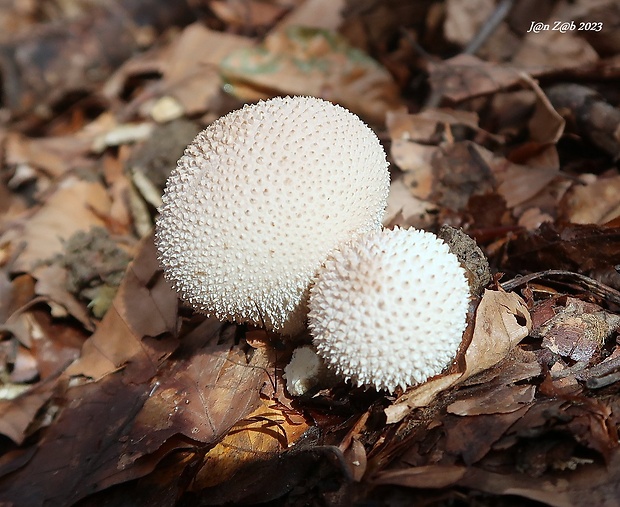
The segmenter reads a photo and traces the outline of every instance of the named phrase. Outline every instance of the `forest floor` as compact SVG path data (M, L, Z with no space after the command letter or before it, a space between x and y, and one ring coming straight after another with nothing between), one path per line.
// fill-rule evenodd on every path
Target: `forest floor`
M620 506L620 172L620 4L614 0L434 0L125 0L9 0L0 3L0 506L272 505ZM282 373L293 347L271 333L207 319L182 306L163 278L153 246L153 226L166 179L186 145L212 121L243 104L278 95L311 95L339 103L363 118L376 132L390 157L392 179L385 225L438 230L444 223L465 230L487 255L494 277L473 303L463 345L451 369L428 382L393 395L340 383L294 398L287 393Z

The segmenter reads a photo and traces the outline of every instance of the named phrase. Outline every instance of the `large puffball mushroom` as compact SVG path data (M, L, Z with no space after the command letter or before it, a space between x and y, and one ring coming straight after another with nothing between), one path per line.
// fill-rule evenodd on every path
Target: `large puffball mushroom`
M368 233L333 253L318 274L310 296L309 327L319 354L330 368L356 385L370 385L393 392L398 385L403 388L423 382L445 369L453 360L458 350L465 329L469 297L468 280L456 256L450 252L447 244L431 233L419 230L398 228Z
M380 229L390 184L385 153L374 132L355 115L343 108L320 99L308 97L277 98L246 106L215 121L190 144L168 179L156 228L156 245L165 275L183 299L200 312L223 320L256 325L290 335L302 331L306 316L309 285L318 269L333 250L357 235Z

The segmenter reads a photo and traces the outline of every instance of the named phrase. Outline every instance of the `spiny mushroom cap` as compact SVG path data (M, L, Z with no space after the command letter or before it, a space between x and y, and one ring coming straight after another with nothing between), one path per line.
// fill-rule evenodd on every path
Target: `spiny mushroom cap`
M374 132L356 116L343 108L320 99L305 97L288 97L273 99L244 107L215 121L190 144L167 181L156 229L156 244L165 274L183 299L200 312L225 320L262 325L285 334L294 334L302 329L307 313L308 288L313 277L330 252L356 235L380 228L389 188L389 178L385 153Z
M434 234L418 230L397 228L369 233L334 253L319 272L310 295L309 327L319 354L332 369L357 385L369 384L392 392L398 386L406 387L423 382L445 369L455 357L465 329L469 295L469 288L465 273L456 256L450 253L447 245Z

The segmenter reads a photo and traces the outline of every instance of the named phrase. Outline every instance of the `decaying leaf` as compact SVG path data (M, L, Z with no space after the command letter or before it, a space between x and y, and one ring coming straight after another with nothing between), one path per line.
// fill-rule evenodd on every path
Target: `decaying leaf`
M54 304L60 305L67 313L75 318L82 323L87 330L94 331L94 325L84 305L80 303L72 293L68 291L66 284L67 282L67 273L65 269L57 265L51 265L47 266L41 265L33 270L32 273L36 280L35 290L38 295L46 297Z
M260 48L234 51L221 62L221 70L236 95L248 99L266 98L264 90L269 90L271 94L309 95L321 97L339 103L373 122L383 123L387 110L395 109L400 106L396 87L390 75L374 60L359 50L352 47L338 34L325 30L297 27L289 27L284 30L270 33Z
M76 135L59 137L41 138L29 138L16 134L11 134L6 141L6 155L8 164L21 165L28 165L41 170L54 177L59 177L70 170L88 164L86 156L93 140L85 135L80 136Z
M246 417L260 405L260 390L267 379L265 356L261 350L254 351L250 361L239 348L226 344L219 345L215 343L221 335L222 324L207 320L207 325L188 335L176 358L163 365L156 353L165 353L166 341L159 346L147 336L143 337L140 345L132 344L127 347L117 340L110 340L102 352L120 357L128 355L124 368L111 373L97 381L71 388L66 392L66 407L38 445L39 452L23 466L16 480L0 478L0 494L4 500L25 501L34 506L50 502L63 504L72 503L95 491L148 474L166 454L179 447L187 448L187 441L176 437L180 434L197 444L195 452L199 452L198 442L213 445L238 421ZM98 360L107 368L111 361L99 354L78 363L80 368L93 367L90 376L95 376ZM40 487L33 488L24 496L24 483L34 479ZM127 324L116 316L110 319L108 326ZM10 437L20 439L19 426L15 427ZM65 463L67 449L71 449L71 462ZM126 354L137 348L143 352ZM33 397L30 405L38 400Z
M532 140L543 145L556 144L564 131L565 123L564 119L554 108L550 100L536 82L529 75L524 75L523 79L532 89L536 96L536 103L534 113L531 118L528 125Z
M160 371L152 385L148 398L136 416L129 434L132 441L139 442L143 455L154 452L173 435L182 434L190 439L212 445L228 432L230 428L255 410L260 404L259 396L260 388L267 377L265 367L267 363L265 355L260 351L255 352L249 362L241 349L224 345L210 345L198 350L191 348L192 356L175 362L170 371ZM124 455L123 460L125 467L142 455L133 453ZM214 326L216 333L220 326Z
M563 298L559 301L552 299L540 304L549 308L550 312L538 310L538 314L543 313L551 317L539 323L531 335L542 338L542 346L548 349L555 354L576 361L582 361L586 364L598 353L608 338L620 328L620 316L604 311L600 306L573 298Z
M308 0L298 3L297 7L290 12L276 25L275 30L281 30L290 26L302 26L318 28L330 30L337 30L341 25L343 16L343 12L346 7L346 0Z
M397 403L388 406L385 410L387 424L393 424L402 420L410 413L412 409L427 406L434 400L439 393L455 385L462 376L462 373L447 373L449 374L439 376L438 378L432 379L419 386L417 386L400 398Z
M454 414L463 416L470 415L492 414L499 413L508 413L516 411L524 405L531 403L534 399L536 388L530 384L525 386L512 386L508 389L504 389L494 392L489 392L485 398L479 396L470 400L458 400L448 406L447 411Z
M151 374L157 367L159 362L177 346L171 339L177 332L177 296L165 281L159 269L152 237L145 239L139 252L128 268L111 307L95 332L84 345L80 359L70 366L66 372L70 375L79 375L98 379L120 368L129 361L144 362L151 365ZM147 346L143 339L151 340Z
M564 207L563 215L569 222L579 224L604 224L620 217L620 176L603 177L595 179L584 174L583 183L575 185L567 192L562 203Z
M110 204L109 198L104 188L100 183L80 180L72 176L62 181L45 202L42 207L19 228L11 229L3 235L1 241L11 241L14 249L21 252L13 265L13 272L26 271L33 269L36 265L61 253L63 248L63 240L67 240L78 231L88 231L92 226L104 226L102 218L108 211Z
M493 366L505 358L513 347L529 334L531 327L530 315L524 301L514 293L486 290L477 309L472 340L465 353L465 360L466 368L463 376L463 380Z
M444 26L445 33L448 40L463 45L467 44L476 34L492 12L494 5L492 0L477 0L473 2L461 0L448 0L446 3L446 20Z
M490 494L501 495L516 495L555 507L584 507L596 505L612 506L620 493L618 486L620 456L620 452L615 452L612 462L608 466L591 464L567 474L555 474L547 477L533 478L529 475L517 472L508 474L495 472L475 467L469 469L456 484L463 486L470 486Z
M208 452L197 475L193 490L200 490L222 484L228 483L232 486L235 481L235 475L242 473L241 469L247 465L262 460L272 458L292 446L309 427L301 414L289 413L284 412L276 407L271 407L263 400L262 404L244 420L237 423L219 443Z
M550 87L546 92L550 101L558 111L567 121L569 129L588 140L609 154L616 157L620 154L620 131L618 127L620 120L620 109L607 102L593 89L581 85L569 83L563 83Z
M446 433L445 449L449 455L463 461L468 467L478 462L493 450L510 431L514 424L526 415L530 407L531 399L525 398L521 404L515 406L513 410L505 412L494 412L477 414L473 413L464 413L446 419L444 426ZM498 390L505 393L510 397L510 392L519 388L513 386L509 387L504 386ZM476 394L472 397L476 400Z
M568 69L595 63L598 59L597 53L586 40L568 33L562 33L558 30L544 30L539 33L531 33L527 35L522 46L513 59L513 63L535 71Z
M620 233L620 227L606 227L589 224L583 225L545 222L535 231L521 233L512 240L508 247L509 255L501 269L512 270L518 265L521 272L528 271L535 272L550 268L582 273L615 289L620 289L620 275L613 267L618 264L618 253L617 244Z
M3 415L0 419L0 434L4 435L17 444L21 444L27 436L28 429L33 422L37 413L46 402L53 396L55 387L54 382L46 382L22 394L13 400L0 400L0 411Z
M469 98L485 95L514 86L522 79L521 71L516 67L504 65L490 64L470 55L462 54L439 63L430 63L429 68L429 78L431 85L437 94L444 98L453 102L459 102Z
M254 44L251 39L227 33L222 33L207 29L202 23L189 25L171 48L169 57L164 60L163 75L163 88L167 94L163 97L171 97L177 101L183 114L189 115L205 111L209 105L219 93L222 83L219 71L220 62L233 52L251 48ZM203 50L209 48L208 52Z
M215 0L170 3L163 0L65 0L58 2L6 1L0 7L0 175L0 432L3 444L0 462L0 504L15 507L61 505L331 505L347 503L398 505L451 505L539 503L554 506L617 505L620 476L620 367L619 146L620 8L614 0L549 1L459 0ZM242 103L276 95L313 95L340 103L368 121L390 155L392 180L385 226L413 226L437 232L447 223L474 238L493 268L477 285L496 288L474 298L462 349L446 372L395 396L338 381L296 398L286 393L281 370L295 345L263 330L251 330L192 313L163 280L151 235L164 184L185 146L198 131ZM551 28L562 19L577 26L563 31Z
M462 466L456 466L449 465L445 466L413 467L405 470L390 470L377 475L373 480L374 483L381 485L389 484L417 488L443 488L455 483L465 475L467 468Z
M531 328L531 319L524 301L514 293L486 290L477 309L473 325L473 335L464 355L465 369L459 373L450 373L413 388L392 405L385 409L388 423L395 423L403 419L413 408L426 406L441 392L470 378L502 361L519 342L528 335Z

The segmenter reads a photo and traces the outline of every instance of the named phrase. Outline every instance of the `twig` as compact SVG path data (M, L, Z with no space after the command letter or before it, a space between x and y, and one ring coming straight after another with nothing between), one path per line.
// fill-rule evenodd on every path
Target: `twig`
M555 277L566 277L575 279L581 285L585 287L594 294L616 304L620 304L620 291L601 283L596 280L581 274L563 270L546 270L519 277L500 284L504 290L509 291L526 284L532 280L540 278Z
M407 41L418 55L428 61L435 59L437 59L425 50L411 34L408 30L401 26L399 30L401 34Z
M494 32L497 28L499 24L503 21L510 11L514 3L514 0L501 0L493 12L485 22L478 33L470 42L464 50L462 54L475 54L486 41Z
M485 22L476 36L470 42L462 52L462 54L475 54L484 43L493 33L501 22L509 13L514 3L514 0L501 0L493 12ZM442 99L441 91L434 89L424 105L423 109L430 109L438 107Z

